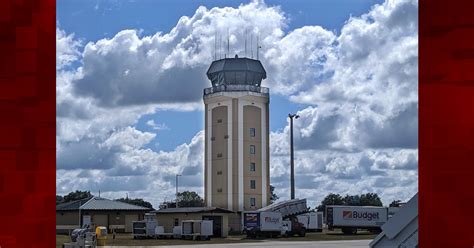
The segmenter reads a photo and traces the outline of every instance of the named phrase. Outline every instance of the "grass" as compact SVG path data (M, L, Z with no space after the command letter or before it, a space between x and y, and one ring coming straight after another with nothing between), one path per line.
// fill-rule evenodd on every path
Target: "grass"
M279 241L319 241L342 240L350 240L373 239L376 235L369 232L363 232L359 231L357 235L344 235L338 231L325 231L321 233L307 233L305 237L293 237L269 239L248 239L242 235L235 235L224 238L213 238L208 241L198 241L175 239L139 239L137 240L133 239L131 234L117 234L115 240L113 240L111 235L109 235L106 243L107 245L128 246L148 246L171 245L182 245L205 244L235 243L262 242L266 240ZM66 235L56 235L56 247L61 247L63 243L69 242L69 237Z

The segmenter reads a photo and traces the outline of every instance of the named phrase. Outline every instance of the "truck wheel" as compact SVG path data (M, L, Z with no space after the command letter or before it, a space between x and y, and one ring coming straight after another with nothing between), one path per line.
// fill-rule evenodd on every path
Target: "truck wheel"
M344 227L346 228L341 228L342 232L346 235L355 235L357 233L357 229L356 228L348 227Z
M307 230L304 229L300 230L300 231L298 235L301 237L305 237L306 231Z

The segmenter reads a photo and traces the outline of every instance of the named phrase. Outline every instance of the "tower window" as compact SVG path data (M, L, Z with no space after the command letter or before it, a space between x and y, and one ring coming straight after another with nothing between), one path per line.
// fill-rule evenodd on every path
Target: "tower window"
M222 191L222 188L218 188L217 191L219 193L223 192Z
M222 123L222 119L218 119L217 122L218 123Z
M256 128L250 128L250 134L249 132L250 136L251 137L255 137L256 130L254 129Z
M254 180L250 180L250 188L252 189L256 189L256 181Z
M256 207L256 199L253 197L251 197L250 200L250 206L254 207L255 205Z
M222 153L218 153L217 156L219 158L223 157L222 156Z
M249 171L255 171L255 163L251 162L253 163L250 163L249 167Z
M255 145L250 145L250 154L255 154Z
M217 175L222 175L222 171L217 171Z

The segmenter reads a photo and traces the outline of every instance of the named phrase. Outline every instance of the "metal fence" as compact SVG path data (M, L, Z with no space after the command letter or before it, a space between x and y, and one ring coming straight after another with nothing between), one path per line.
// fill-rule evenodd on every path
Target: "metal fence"
M213 93L231 91L249 91L268 95L269 93L269 88L265 87L258 86L252 85L218 85L220 86L216 86L204 89L204 95L213 94Z

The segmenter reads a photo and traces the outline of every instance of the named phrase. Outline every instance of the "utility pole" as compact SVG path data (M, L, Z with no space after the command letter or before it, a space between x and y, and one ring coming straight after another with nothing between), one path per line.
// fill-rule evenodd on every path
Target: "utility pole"
M296 119L300 118L299 117L299 115L295 114L288 114L288 116L290 119L290 153L291 173L290 177L291 183L291 199L295 199L295 189L294 170L294 155L293 136L293 118Z
M183 175L177 174L176 175L176 208L180 207L178 205L178 177Z

